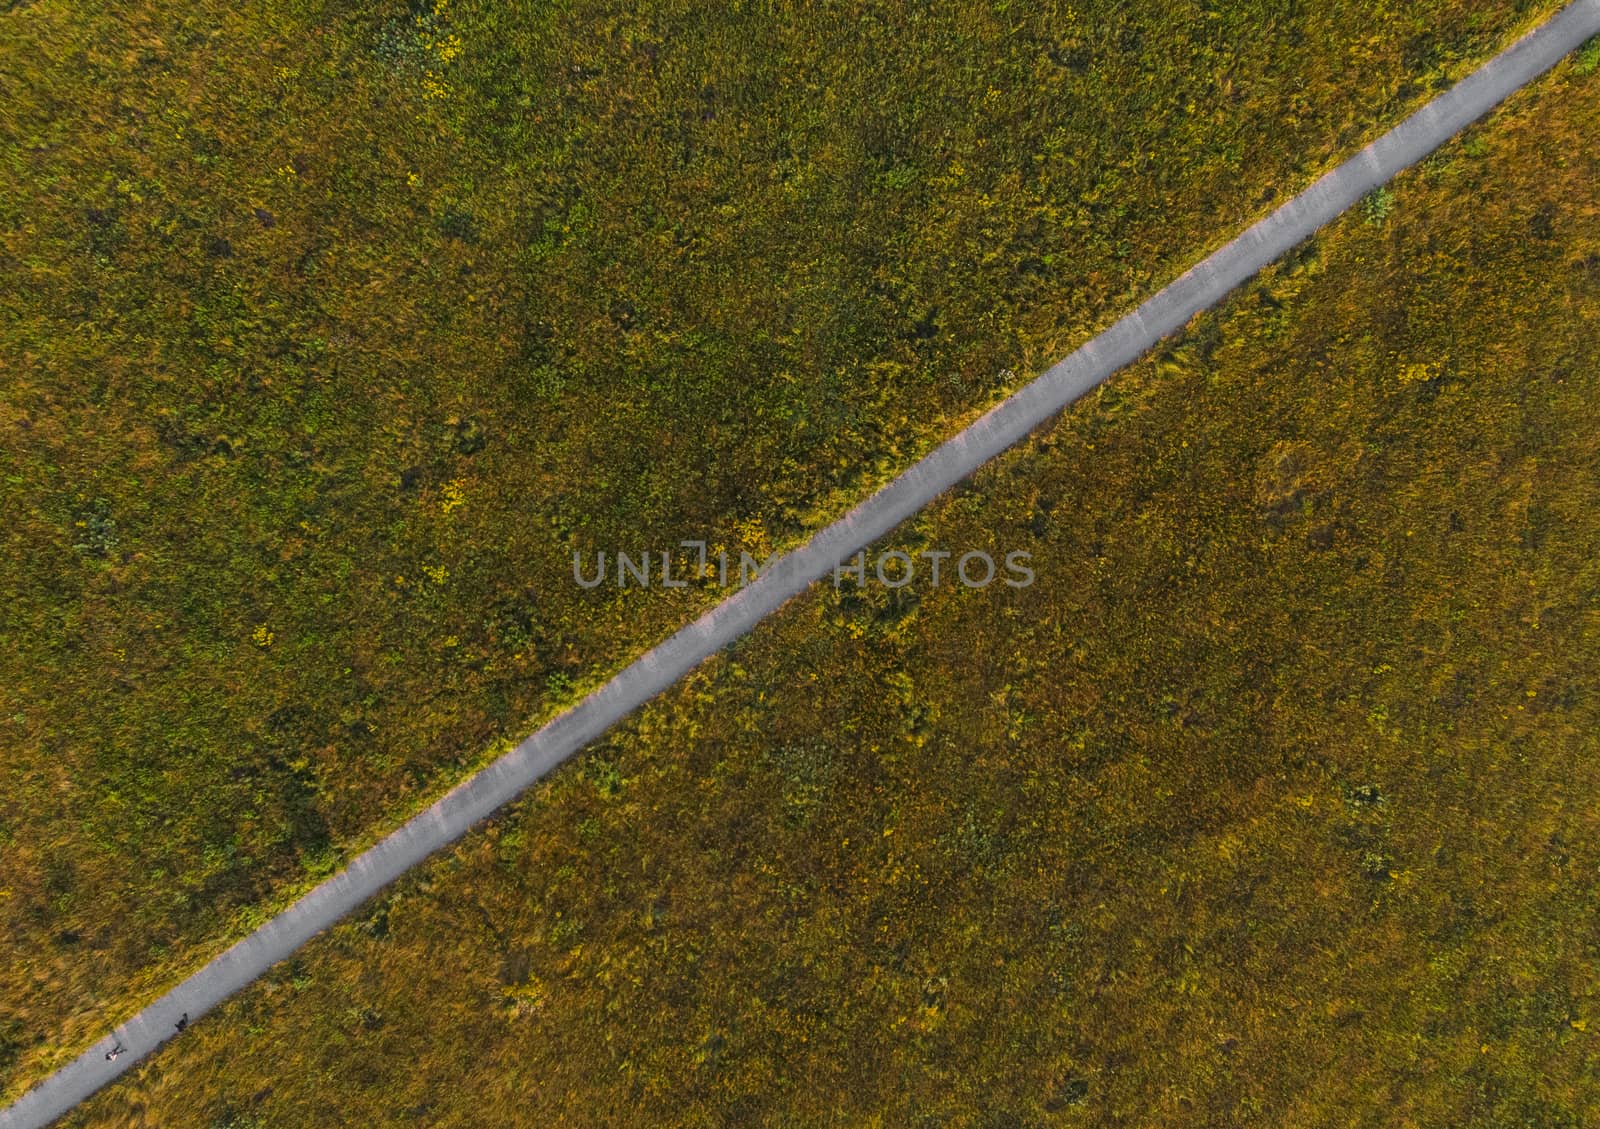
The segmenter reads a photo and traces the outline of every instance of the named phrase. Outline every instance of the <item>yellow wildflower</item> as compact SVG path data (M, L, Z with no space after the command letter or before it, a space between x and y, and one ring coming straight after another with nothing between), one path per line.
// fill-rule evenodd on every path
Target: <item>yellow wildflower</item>
M423 92L426 99L440 99L447 98L450 93L450 87L439 79L432 71L428 69L424 75L422 83Z
M448 514L465 503L465 494L461 482L457 479L446 483L441 490L441 499L440 506L443 513Z

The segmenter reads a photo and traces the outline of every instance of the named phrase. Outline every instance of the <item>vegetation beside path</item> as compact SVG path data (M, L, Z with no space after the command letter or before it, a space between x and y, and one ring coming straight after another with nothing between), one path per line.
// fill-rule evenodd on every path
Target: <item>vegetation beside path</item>
M222 5L36 1L0 11L0 554L0 745L0 1095L67 1057L444 787L721 595L711 588L629 594L574 586L569 553L648 549L691 537L762 553L836 513L996 394L1062 353L1230 230L1502 42L1549 4L1434 0L1384 14L1355 2L1264 19L1259 4L944 6L933 15L893 6L443 3Z
M880 547L1030 550L1039 578L1031 588L818 591L790 606L509 811L217 1013L68 1122L75 1127L448 1124L1323 1125L1583 1126L1600 1122L1597 898L1600 894L1600 708L1592 675L1600 628L1600 154L1600 81L1579 57L1261 279Z

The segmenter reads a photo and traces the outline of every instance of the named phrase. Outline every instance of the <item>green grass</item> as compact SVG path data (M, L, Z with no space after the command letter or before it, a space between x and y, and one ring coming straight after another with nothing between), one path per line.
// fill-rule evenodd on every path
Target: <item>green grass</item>
M1574 69L1578 74L1586 76L1593 73L1600 65L1600 37L1588 42L1577 54Z
M5 1093L60 1061L455 778L703 607L717 592L582 593L570 582L570 551L668 545L691 535L760 550L814 528L1018 381L1056 358L1552 5L1431 0L1394 13L1351 1L1285 14L1258 4L889 7L377 5L78 5L42 0L0 12L0 264L0 501L6 646L0 654L0 804L6 836L0 899L0 1003Z
M266 1124L1031 1125L1575 1126L1600 1120L1595 901L1600 894L1600 708L1592 681L1600 619L1600 370L1592 346L1600 320L1598 86L1569 66L1394 186L1395 210L1381 227L1355 212L897 534L892 547L1029 549L1039 576L1030 589L819 590L791 605L507 812L233 1002L67 1123L196 1125L245 1112Z

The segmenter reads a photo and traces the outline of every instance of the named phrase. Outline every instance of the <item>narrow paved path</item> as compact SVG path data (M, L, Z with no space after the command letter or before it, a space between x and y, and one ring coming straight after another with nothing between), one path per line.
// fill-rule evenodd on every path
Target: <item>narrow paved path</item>
M587 698L466 781L175 988L0 1113L0 1129L39 1129L75 1106L173 1037L180 1015L194 1020L248 984L429 855L449 844L787 601L1081 397L1378 187L1434 150L1600 31L1600 0L1577 0L1159 292L1128 315L960 432L803 546L773 562L771 570L641 657ZM113 1062L106 1055L118 1043L124 1050Z

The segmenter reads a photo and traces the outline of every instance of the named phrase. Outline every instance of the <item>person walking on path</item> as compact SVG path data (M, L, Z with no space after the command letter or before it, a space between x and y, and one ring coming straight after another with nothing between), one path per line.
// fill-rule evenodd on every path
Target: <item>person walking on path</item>
M123 1053L125 1049L119 1040L105 1056L106 1061L113 1061Z

